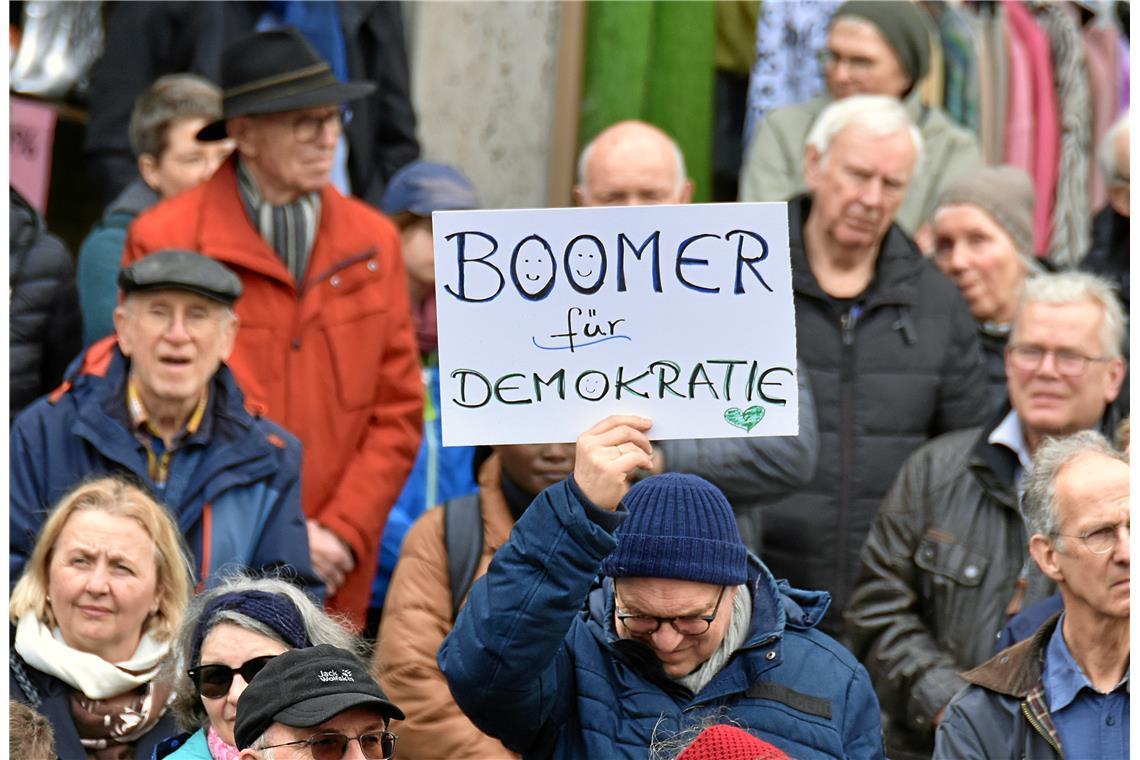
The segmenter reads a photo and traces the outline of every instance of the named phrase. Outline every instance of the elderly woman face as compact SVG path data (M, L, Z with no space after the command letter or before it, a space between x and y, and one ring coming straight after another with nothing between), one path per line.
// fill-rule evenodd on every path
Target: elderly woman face
M75 649L97 655L111 663L129 659L138 646L146 621L160 607L155 544L139 522L132 518L93 510L77 511L68 518L53 548L48 569L48 602L66 643Z
M219 623L212 628L203 641L199 656L200 679L209 680L209 688L199 687L202 702L211 723L221 739L228 744L234 745L234 727L238 700L248 684L240 670L252 661L263 666L263 658L275 656L286 651L290 648L275 639L231 623ZM220 696L205 696L203 690ZM227 677L230 682L221 694Z
M932 222L932 231L935 242L935 262L939 269L957 285L976 320L1009 323L1014 316L1022 282L1027 270L1010 235L981 208L971 204L949 204L937 209Z

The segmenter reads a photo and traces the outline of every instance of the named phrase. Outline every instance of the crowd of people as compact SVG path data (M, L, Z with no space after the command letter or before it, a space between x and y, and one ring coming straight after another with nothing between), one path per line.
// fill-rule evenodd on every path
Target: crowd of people
M1109 203L1088 221L1092 245L1070 269L1037 255L1034 180L1017 166L985 166L972 132L916 96L931 54L917 5L854 1L838 6L827 29L826 95L769 111L756 129L741 177L741 200L786 201L796 330L799 427L797 436L654 441L652 419L624 414L584 421L576 442L443 447L431 213L480 208L476 187L452 165L419 160L400 101L407 75L398 65L386 81L356 60L375 19L336 19L336 7L274 19L205 17L193 30L219 85L161 64L130 97L92 121L92 139L104 139L108 210L79 251L76 277L65 249L12 189L10 486L10 719L12 756L115 760L273 760L281 758L797 758L1128 757L1129 751L1128 111L1106 133L1097 153ZM679 146L658 127L634 119L610 125L581 150L573 196L581 207L690 203L693 191ZM115 35L181 11L141 3L122 12ZM210 24L225 26L227 46L217 51Z

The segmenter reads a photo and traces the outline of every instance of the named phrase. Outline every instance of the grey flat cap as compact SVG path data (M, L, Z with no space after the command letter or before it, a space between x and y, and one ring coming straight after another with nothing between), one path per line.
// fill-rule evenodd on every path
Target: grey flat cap
M164 289L177 289L186 290L231 306L242 293L242 282L232 271L220 263L197 252L178 250L163 250L147 256L120 271L117 282L125 295L134 292Z

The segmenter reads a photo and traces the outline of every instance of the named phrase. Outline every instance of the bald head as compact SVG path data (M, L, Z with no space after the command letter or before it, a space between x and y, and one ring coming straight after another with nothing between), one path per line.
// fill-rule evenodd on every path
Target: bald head
M582 206L658 205L690 202L693 184L685 176L683 157L675 142L663 131L645 122L631 120L617 123L603 131L582 150L578 168L578 183L574 188L575 200Z

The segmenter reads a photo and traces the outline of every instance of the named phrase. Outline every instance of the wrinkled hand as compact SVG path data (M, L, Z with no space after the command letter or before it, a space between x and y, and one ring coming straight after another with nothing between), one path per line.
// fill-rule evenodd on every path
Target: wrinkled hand
M650 469L652 448L646 434L653 423L647 418L629 415L613 415L604 419L583 433L577 440L574 479L585 495L600 508L614 512L630 486L630 478L637 469Z
M325 582L327 594L331 596L343 585L347 574L353 570L356 564L350 547L336 534L313 520L307 520L309 546L312 566L320 579Z

